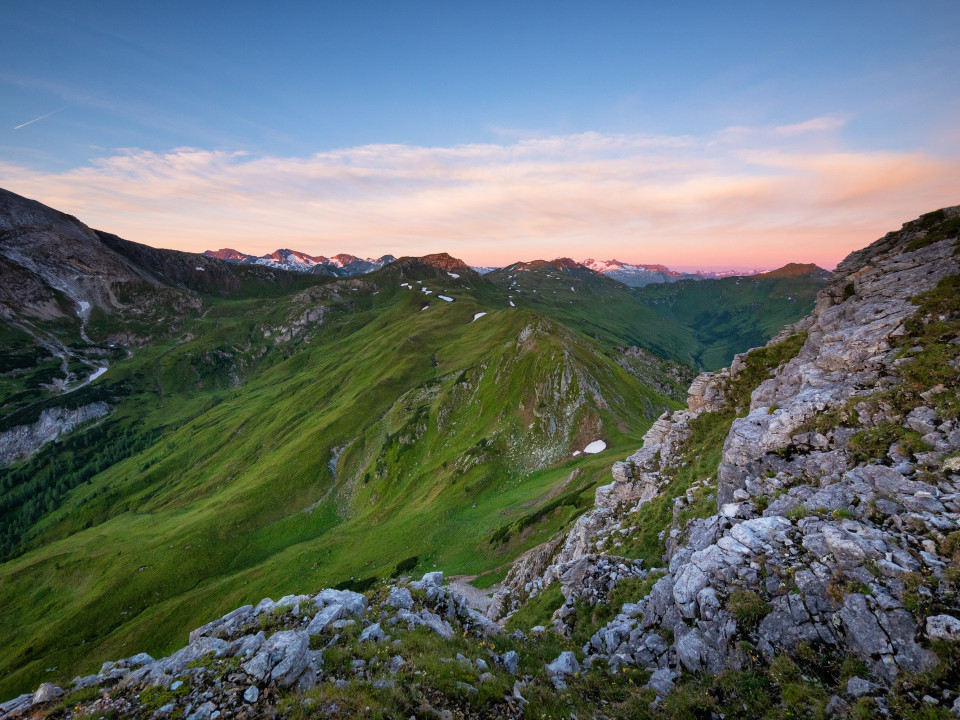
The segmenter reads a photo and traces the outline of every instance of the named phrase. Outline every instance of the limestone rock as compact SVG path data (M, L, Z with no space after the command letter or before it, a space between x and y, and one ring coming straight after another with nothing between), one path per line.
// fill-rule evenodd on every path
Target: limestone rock
M571 675L580 672L580 666L573 652L569 651L564 651L553 661L545 666L546 670L552 675Z
M262 682L270 681L282 687L291 687L310 662L309 647L309 634L301 631L280 631L271 636L256 655L241 667L247 674Z
M414 603L409 589L401 586L399 587L393 587L390 592L384 603L390 607L397 608L412 609Z
M928 636L933 639L944 640L955 642L960 642L960 619L947 614L942 614L926 618L926 631Z
M32 696L32 705L48 702L61 696L64 694L63 689L51 683L42 683Z
M368 642L382 642L386 637L386 635L382 629L380 623L374 623L363 630L359 637L359 642L363 643Z

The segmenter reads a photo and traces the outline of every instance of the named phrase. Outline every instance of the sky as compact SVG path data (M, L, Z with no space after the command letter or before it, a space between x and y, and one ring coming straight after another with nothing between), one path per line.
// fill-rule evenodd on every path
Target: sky
M4 0L0 23L0 187L40 200L93 226L150 245L193 251L229 247L257 255L288 247L317 255L417 255L446 251L476 266L561 256L665 264L678 269L774 268L787 262L815 262L830 269L846 255L925 212L960 202L960 4L953 0L806 2L464 2L372 1L255 3Z

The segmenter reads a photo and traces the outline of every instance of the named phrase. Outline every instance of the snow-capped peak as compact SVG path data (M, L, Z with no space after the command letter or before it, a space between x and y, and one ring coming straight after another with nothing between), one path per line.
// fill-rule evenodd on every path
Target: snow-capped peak
M283 248L261 256L250 255L228 248L215 251L204 251L204 255L236 263L261 265L299 272L310 272L343 276L359 275L375 271L396 260L393 255L385 255L378 258L361 259L351 254L342 253L329 257L320 255L314 256L300 251Z

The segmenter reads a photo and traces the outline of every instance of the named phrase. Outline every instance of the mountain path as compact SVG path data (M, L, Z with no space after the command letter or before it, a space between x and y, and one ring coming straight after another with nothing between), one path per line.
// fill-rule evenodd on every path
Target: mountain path
M500 584L498 583L485 589L479 589L471 585L469 581L474 579L479 576L473 575L450 576L449 588L465 597L469 606L474 609L484 614L491 603L491 595L499 589Z

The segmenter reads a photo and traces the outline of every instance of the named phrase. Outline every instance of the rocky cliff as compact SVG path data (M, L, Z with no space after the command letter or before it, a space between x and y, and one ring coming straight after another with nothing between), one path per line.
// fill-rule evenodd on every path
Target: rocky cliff
M599 603L627 576L647 579L645 593L593 634L582 648L584 656L617 666L640 666L652 672L649 687L666 696L683 673L719 675L814 652L823 664L860 661L849 693L838 692L829 703L834 714L849 710L859 695L873 695L860 704L882 714L890 709L886 694L902 677L929 671L922 702L931 708L957 703L956 643L960 638L960 554L960 425L957 420L960 323L957 241L960 208L947 208L912 222L844 260L818 299L816 311L763 348L737 357L730 369L701 376L693 383L687 409L661 417L646 435L642 449L613 468L614 483L596 490L596 508L581 517L564 539L531 551L513 569L489 612L495 617L519 607L558 581L566 602L552 615L556 630L573 637L584 618L579 609L584 594ZM671 497L672 515L661 531L662 569L638 571L627 557L643 556L643 537L655 519L649 504ZM698 468L719 428L725 429L717 465Z
M63 434L71 432L77 425L104 417L110 412L110 406L102 401L88 404L74 409L60 408L44 409L36 423L14 427L6 432L0 433L0 467L29 456L44 444L54 441Z

